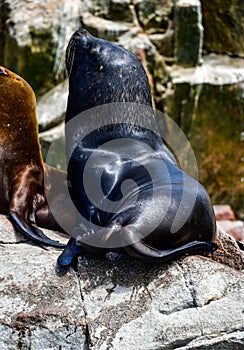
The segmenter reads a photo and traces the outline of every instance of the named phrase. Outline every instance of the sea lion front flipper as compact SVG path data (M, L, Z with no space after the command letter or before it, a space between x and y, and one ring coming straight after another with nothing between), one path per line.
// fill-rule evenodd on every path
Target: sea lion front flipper
M10 201L8 217L15 229L30 239L38 243L64 249L65 245L49 238L36 226L36 212L46 201L43 182L44 180L43 168L42 163L38 165L26 165L20 168L16 173L11 175L12 180L9 192Z
M57 263L59 267L67 267L74 264L74 263L80 254L81 255L83 251L80 247L76 245L76 241L72 236L69 241L65 247L64 251L62 253L58 258Z
M8 217L10 221L16 230L22 233L23 235L36 242L39 243L59 248L61 248L65 247L65 244L63 244L57 241L51 239L46 236L41 230L34 226L30 226L30 227L14 213L11 210L8 215Z

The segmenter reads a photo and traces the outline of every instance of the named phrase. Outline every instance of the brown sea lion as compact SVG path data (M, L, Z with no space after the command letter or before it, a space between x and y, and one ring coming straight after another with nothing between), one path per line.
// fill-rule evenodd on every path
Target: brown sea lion
M144 261L157 262L166 262L187 253L204 252L213 252L216 248L215 240L216 228L214 214L209 197L205 189L194 179L183 172L161 138L152 107L150 89L147 77L142 65L132 53L110 42L94 37L83 29L75 32L71 38L67 48L66 65L69 77L69 93L66 117L66 147L69 178L72 186L71 197L80 215L77 218L77 226L73 231L73 236L58 260L58 265L68 266L76 256L84 251L99 254L121 249L133 257Z
M52 215L47 204L44 188L44 166L41 154L38 136L38 127L36 115L36 101L34 92L28 83L22 78L1 65L0 70L0 213L7 215L16 230L20 232L32 240L40 243L57 247L61 247L64 245L48 238L36 225L36 220L43 227L54 229L59 227ZM60 172L61 176L65 175Z

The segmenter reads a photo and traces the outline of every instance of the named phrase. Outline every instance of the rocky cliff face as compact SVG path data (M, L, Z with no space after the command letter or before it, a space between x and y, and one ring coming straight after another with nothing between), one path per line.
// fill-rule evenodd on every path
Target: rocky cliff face
M149 78L156 108L173 118L183 130L192 143L198 161L200 180L208 189L214 203L229 202L241 218L244 214L243 210L244 196L243 169L243 141L241 137L244 127L244 102L243 98L244 80L244 29L244 9L242 0L218 1L211 2L206 0L169 1L127 0L82 0L67 1L45 0L41 2L33 1L17 1L3 0L1 4L0 39L0 63L12 69L29 81L39 96L65 78L64 56L67 43L73 31L81 27L88 29L92 34L118 43L135 53L143 63ZM62 111L49 112L46 116L56 123L64 116L66 93L61 100ZM43 114L38 110L41 128L50 127L53 123L43 122Z
M79 26L79 19L80 1L71 1L45 0L41 2L35 1L8 1L3 0L1 3L1 26L0 45L2 48L0 55L1 64L6 66L17 72L29 82L38 94L51 87L58 81L64 77L64 47L73 31Z

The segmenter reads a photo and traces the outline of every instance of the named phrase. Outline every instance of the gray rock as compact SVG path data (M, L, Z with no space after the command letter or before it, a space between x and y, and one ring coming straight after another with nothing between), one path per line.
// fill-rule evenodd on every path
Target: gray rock
M87 256L80 258L77 273L71 271L62 277L55 274L55 264L59 251L52 249L45 250L29 243L14 243L14 234L11 230L11 225L0 215L0 222L4 223L0 232L1 295L0 304L0 349L7 350L19 348L33 350L46 349L95 349L99 350L116 349L140 350L173 349L185 350L192 349L240 349L243 344L243 317L242 313L244 284L242 272L202 256L188 256L168 264L158 266L139 263L125 256L110 254L105 258ZM233 240L234 250L230 259L235 260L241 254ZM226 234L220 232L219 238L226 240ZM54 238L54 233L46 230L45 233ZM12 239L6 239L6 235L12 235Z
M232 332L228 334L224 334L216 337L206 336L201 337L195 341L195 340L191 341L190 343L185 346L176 349L179 350L189 350L193 349L204 350L241 350L244 346L244 335L242 331L238 331L236 332Z
M111 20L118 21L129 22L135 22L135 15L134 6L132 5L130 0L110 0L109 3L109 8L108 15Z
M68 94L68 81L66 80L59 84L37 100L37 111L38 123L40 132L39 135L42 153L44 160L48 159L48 163L53 166L60 169L66 169L65 150L64 123Z
M95 16L98 17L104 18L108 18L110 0L85 0L87 1L83 2L83 6L84 8L82 12L85 13L90 13Z
M164 112L175 121L179 125L190 141L198 162L200 180L208 190L214 203L230 203L230 192L232 206L238 214L239 218L243 218L244 212L243 202L244 200L243 183L241 179L242 169L243 165L241 160L243 156L243 151L240 142L243 125L243 114L244 100L243 95L244 83L244 70L243 59L237 58L231 58L225 55L216 55L212 54L204 57L202 65L194 68L185 68L173 66L170 73L171 79L173 83L174 92L169 97L169 99L161 102L164 106ZM236 158L236 162L229 161Z
M3 12L2 23L0 26L4 29L0 34L0 47L2 47L0 54L1 64L16 72L26 79L38 94L51 87L64 76L64 62L66 46L71 35L80 25L79 22L81 6L81 1L77 0L60 2L59 0L44 0L41 4L37 1L11 0L4 0L1 4Z
M244 69L243 60L239 58L232 58L226 55L219 55L211 54L204 57L201 66L196 67L192 68L187 68L175 67L171 70L171 74L172 80L174 84L179 84L188 83L191 85L195 85L206 84L219 86L236 84L240 86L244 80Z
M62 82L42 96L37 100L37 116L39 128L40 132L42 132L58 125L64 120L66 110L68 94L68 80L64 80L66 81Z
M151 33L159 32L160 33L164 33L170 27L171 23L171 19L173 11L174 5L174 0L152 0L154 1L146 0L135 0L135 9L138 17L138 21L143 28L144 29Z
M42 154L44 161L56 168L66 170L66 162L65 153L66 155L65 146L65 141L64 122L59 125L46 131L39 134L40 141Z
M160 54L166 57L173 57L174 55L174 30L170 29L165 33L161 34L160 33L154 34L149 35L149 38L152 42L157 48Z
M98 17L94 16L88 12L82 14L82 16L81 20L84 28L86 28L92 35L104 38L105 39L112 41L116 41L119 37L121 35L128 31L130 29L131 25L130 23L126 23L114 22L113 21Z
M200 0L177 0L175 7L175 54L177 63L184 66L195 66L200 63L202 51L203 34L202 17L201 8L201 4Z
M37 246L27 243L23 244L16 238L11 225L3 216L0 217L1 229L0 263L1 267L0 280L1 281L0 292L1 297L0 304L0 348L4 350L17 349L52 349L56 348L65 349L80 349L80 343L84 343L85 335L84 321L85 319L84 311L80 304L80 294L75 274L71 273L62 277L58 277L55 272L55 266L57 257L59 252L53 249L45 250ZM49 231L44 232L55 239L64 240L60 235L55 235Z

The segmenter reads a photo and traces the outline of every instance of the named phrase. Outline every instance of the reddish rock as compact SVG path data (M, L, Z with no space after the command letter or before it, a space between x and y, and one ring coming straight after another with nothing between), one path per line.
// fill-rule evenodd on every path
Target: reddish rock
M233 211L229 205L214 205L213 207L214 209L216 220L228 220L235 221L235 216Z
M218 221L218 223L222 228L238 241L244 244L244 222L239 220L235 221L227 220L222 220Z

